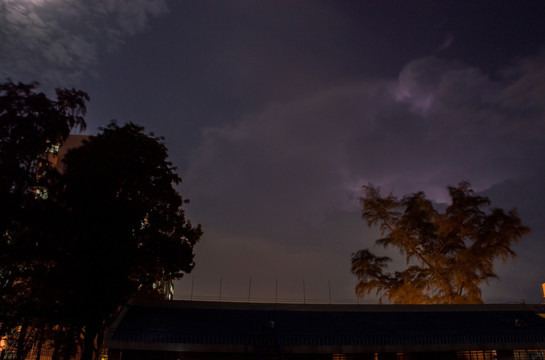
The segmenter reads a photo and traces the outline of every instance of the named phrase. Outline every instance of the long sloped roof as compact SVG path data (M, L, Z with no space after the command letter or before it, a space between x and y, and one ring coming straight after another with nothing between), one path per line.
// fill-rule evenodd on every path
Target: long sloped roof
M545 312L544 305L305 305L171 301L155 303L134 302L127 306L110 331L107 344L110 348L154 350L224 352L251 352L261 344L274 344L282 347L284 352L302 353L309 352L330 352L431 351L525 349L545 349L545 319L539 314Z

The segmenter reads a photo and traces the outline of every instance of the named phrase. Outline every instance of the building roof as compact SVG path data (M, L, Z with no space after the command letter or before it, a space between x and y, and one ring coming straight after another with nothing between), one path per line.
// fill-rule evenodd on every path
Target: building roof
M307 353L311 352L344 353L398 351L443 351L466 350L545 349L545 318L539 315L545 312L545 307L541 305L516 304L510 305L311 305L232 303L216 302L167 301L161 302L133 302L126 307L110 331L107 343L107 347L122 349L222 352L253 352L259 344L279 344L285 353Z

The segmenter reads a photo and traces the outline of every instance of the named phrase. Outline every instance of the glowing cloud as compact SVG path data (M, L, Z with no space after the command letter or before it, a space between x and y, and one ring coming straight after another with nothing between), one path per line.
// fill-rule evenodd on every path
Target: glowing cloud
M73 0L27 0L23 1L7 0L0 10L0 77L26 81L37 80L43 83L52 83L56 86L73 86L85 75L93 74L93 68L99 60L99 54L102 49L110 50L113 44L121 44L124 38L145 30L151 17L159 16L167 11L165 0L137 0L128 2L120 0L102 0L91 2L84 2Z

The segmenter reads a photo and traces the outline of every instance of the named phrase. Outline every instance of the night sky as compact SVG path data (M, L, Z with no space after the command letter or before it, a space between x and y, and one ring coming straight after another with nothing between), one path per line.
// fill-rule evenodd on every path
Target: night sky
M505 208L517 207L524 223L533 231L514 247L519 258L497 266L499 279L483 289L485 302L542 302L541 283L545 281L545 1L316 1L0 0L0 78L18 81L39 81L46 92L56 87L76 87L89 93L87 134L115 119L120 123L132 121L165 138L173 162L183 179L179 192L192 201L185 210L193 223L201 223L205 234L196 248L196 270L177 283L176 297L199 299L219 299L223 299L303 302L355 302L355 277L350 272L350 255L363 247L395 257L398 267L405 263L394 251L373 246L377 231L369 230L360 216L360 186L371 183L399 195L422 190L438 203L447 200L446 187L467 179L474 189L490 197L493 205Z

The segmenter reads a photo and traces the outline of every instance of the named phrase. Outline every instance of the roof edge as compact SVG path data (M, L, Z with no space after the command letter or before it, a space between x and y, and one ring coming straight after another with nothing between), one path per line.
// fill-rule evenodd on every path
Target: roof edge
M531 311L541 313L545 313L545 304L528 304L524 303L516 304L427 304L423 305L417 304L310 304L268 303L236 302L204 301L174 300L155 300L134 298L129 300L128 306L149 307L180 308L205 309L240 310L283 311L327 311L368 312L416 312L445 311L449 312L456 311L462 311L466 312L477 311Z

